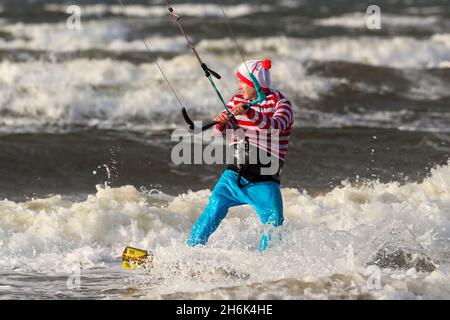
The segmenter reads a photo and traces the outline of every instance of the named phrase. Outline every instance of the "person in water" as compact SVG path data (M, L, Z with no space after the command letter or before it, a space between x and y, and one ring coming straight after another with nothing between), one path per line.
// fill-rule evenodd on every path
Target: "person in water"
M229 164L221 176L212 192L209 203L195 223L186 244L190 246L205 245L211 235L218 227L220 223L225 217L230 207L247 204L251 205L256 211L263 225L268 226L263 233L259 245L261 252L267 248L272 238L273 227L280 227L283 223L283 206L280 188L280 176L286 156L293 122L293 109L289 100L278 90L271 88L271 60L249 60L239 66L237 73L239 94L234 95L226 105L233 115L229 117L225 111L216 116L214 120L219 123L213 129L222 136L234 135L230 143L235 149L233 164ZM258 98L255 86L250 76L250 71L259 83L266 96L265 100L248 108L243 108L246 104Z

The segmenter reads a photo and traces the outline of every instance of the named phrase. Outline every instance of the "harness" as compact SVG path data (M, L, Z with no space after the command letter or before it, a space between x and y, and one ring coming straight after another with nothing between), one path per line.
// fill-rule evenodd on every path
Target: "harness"
M227 169L233 170L238 173L237 182L239 187L243 188L251 183L258 182L272 181L280 184L280 176L284 166L284 161L271 155L269 152L257 147L249 142L249 137L244 135L240 141L234 145L233 164L227 165ZM269 174L263 174L264 168L268 168L274 164L274 160L278 162L278 167L275 173ZM264 163L260 157L261 153L265 153L266 159L270 159L269 163ZM242 176L249 182L247 183L242 183ZM237 131L240 133L243 131Z

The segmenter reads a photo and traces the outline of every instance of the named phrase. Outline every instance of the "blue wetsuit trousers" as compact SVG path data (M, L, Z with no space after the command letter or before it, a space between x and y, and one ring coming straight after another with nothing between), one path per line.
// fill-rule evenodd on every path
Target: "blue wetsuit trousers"
M269 181L249 183L250 182L241 176L241 182L244 186L240 188L237 182L238 173L232 170L226 170L221 176L215 187L209 200L209 203L194 225L189 238L186 243L190 246L195 246L199 244L205 245L211 235L218 227L220 223L225 217L230 207L246 204L251 205L256 211L260 219L263 224L270 224L276 227L281 226L283 222L283 207L279 184L273 181ZM260 251L265 250L269 245L271 238L270 232L264 231L260 241Z

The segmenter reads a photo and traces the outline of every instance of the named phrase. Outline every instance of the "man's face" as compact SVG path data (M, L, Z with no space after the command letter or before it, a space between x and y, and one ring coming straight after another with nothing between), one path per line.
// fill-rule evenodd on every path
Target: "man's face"
M256 94L256 90L251 86L250 86L241 80L238 79L239 82L238 89L246 100L252 100L256 99L257 95Z

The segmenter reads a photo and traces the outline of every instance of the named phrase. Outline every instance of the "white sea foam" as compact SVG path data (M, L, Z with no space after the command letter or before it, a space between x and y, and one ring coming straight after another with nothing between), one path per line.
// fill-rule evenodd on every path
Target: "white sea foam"
M179 119L179 105L154 63L144 64L138 66L125 62L119 62L111 60L93 61L82 59L56 64L51 63L29 62L17 64L4 61L0 64L0 109L4 115L1 120L2 128L26 125L28 120L32 124L78 124L108 126L125 126L129 122L137 124L145 122L150 126L160 123L166 126L171 124L175 119ZM168 63L160 60L168 77L178 92L179 97L189 109L209 114L218 113L221 109L217 99L212 93L199 99L205 89L205 81L199 69L195 75L191 71L197 62L190 56L179 56ZM190 85L190 90L186 90L187 81ZM162 122L161 115L165 115Z
M413 6L405 6L403 10L405 13L409 14L418 15L416 14L429 15L437 15L442 13L442 7L436 6L417 7Z
M179 119L179 105L157 68L151 62L139 65L107 59L99 60L76 59L59 63L35 61L16 63L4 60L0 63L0 110L3 115L0 121L2 132L35 132L75 124L108 128L141 129L172 127ZM246 52L246 58L270 58L273 62L272 78L274 87L283 91L295 103L305 98L315 100L332 93L338 87L351 85L358 90L368 93L389 93L391 89L351 83L347 79L323 77L307 74L303 66L309 60L324 61L337 60L402 68L448 67L450 59L450 34L438 34L422 40L405 37L391 38L361 37L357 38L337 37L325 39L308 40L283 37L247 40L237 39ZM11 41L2 40L7 48L26 48L34 50L67 51L94 49L103 49L115 51L147 50L141 40L127 41L128 29L115 21L100 22L87 22L81 31L67 30L64 24L40 24L36 25L20 24L7 25L4 29L14 34L17 38ZM194 57L188 51L170 60L159 60L164 70L184 104L190 110L203 114L205 118L212 116L221 110L220 102L208 86ZM398 110L394 112L383 112L359 114L318 114L320 121L315 123L306 118L307 124L336 127L358 125L377 126L410 130L439 131L449 127L446 118L432 115L404 123L402 115L406 110ZM224 76L218 85L224 97L229 97L236 92L235 68L242 62L230 38L218 40L202 40L197 47L206 62ZM405 69L401 73L414 84L409 90L400 94L413 99L440 99L448 96L447 84L438 78ZM153 50L157 50L180 53L186 49L184 39L180 37L172 38L154 37L147 40Z
M32 61L19 63L15 63L5 60L0 63L0 111L3 115L0 120L0 132L36 132L68 129L69 125L77 125L130 130L154 130L158 128L171 128L177 123L181 125L179 111L181 107L154 63L146 63L138 65L108 59L100 60L76 59L58 63ZM294 125L299 126L309 125L331 127L362 125L372 127L395 128L401 127L407 130L442 131L448 128L448 119L438 114L427 113L419 118L414 118L405 110L372 112L365 110L359 113L347 112L342 114L329 112L324 113L314 110L302 110L302 116ZM184 106L204 119L211 117L222 110L221 103L205 80L195 58L188 53L169 60L159 59L160 64L171 82ZM306 74L302 61L290 56L281 58L277 55L269 56L274 61L272 75L273 86L279 89L294 102L294 107L298 109L297 102L307 98L313 100L330 94L342 87L346 88L351 85L347 79L329 78ZM217 83L225 99L236 93L235 69L241 62L238 56L223 57L210 54L206 51L201 54L224 78ZM409 97L436 99L449 95L444 85L431 76L422 76L417 79L417 73L405 71L405 77L417 84L403 94ZM385 89L355 84L355 89L368 93L390 93L389 88ZM288 74L289 81L285 81Z
M275 52L283 56L289 56L298 60L337 61L345 61L378 66L385 66L397 68L438 68L444 63L450 61L450 34L436 34L428 38L422 39L401 36L389 38L375 37L335 37L311 40L283 37L270 37L251 40L240 40L240 44L248 53L268 53ZM234 48L232 41L228 40L205 40L200 43L204 49Z
M299 118L296 125L300 127L333 128L341 128L359 126L373 128L397 129L397 130L421 132L450 132L450 119L444 116L442 112L429 112L425 115L420 117L415 116L413 111L403 109L396 111L385 110L383 111L370 111L361 107L356 111L348 111L339 113L335 112L325 112L313 109L302 110L302 117Z
M185 39L181 36L167 38L167 37L152 36L131 41L126 40L131 30L123 24L112 21L89 21L81 23L81 29L75 30L68 29L65 23L49 24L50 23L32 24L17 23L5 26L1 29L14 35L15 39L11 41L6 41L0 38L0 45L5 49L18 49L41 50L53 52L61 52L87 50L94 49L110 51L145 51L146 49L143 39L148 43L152 51L180 52L186 48Z
M395 27L412 27L424 29L434 30L439 28L438 23L443 22L439 16L414 16L410 15L406 16L383 13L381 16L381 22L382 26ZM367 15L363 13L349 13L339 16L334 16L315 20L314 24L322 26L333 26L349 28L366 28Z
M341 279L338 290L345 296L352 297L366 294L374 298L448 298L450 281L449 272L450 219L448 213L450 202L450 165L434 168L424 181L406 184L374 182L359 186L346 183L323 195L313 196L296 189L283 189L285 223L282 229L281 240L262 255L257 249L262 226L252 208L247 206L233 208L204 248L187 248L184 243L193 223L207 203L210 191L189 192L175 197L156 193L143 193L130 186L115 188L97 186L97 194L89 195L86 200L76 202L57 196L18 203L6 200L0 201L0 272L65 272L70 274L74 265L81 265L83 270L102 268L114 268L124 246L131 245L152 250L155 260L154 267L147 279L147 297L159 298L174 294L191 297L249 298L255 295L260 298L284 298L315 297L313 292L301 289L305 282L318 287L316 298L328 298L338 294L322 282ZM436 262L437 269L429 274L412 270L381 270L382 287L372 292L367 286L367 265L372 257L388 241L397 241L405 249L419 249Z
M4 61L0 64L0 110L4 115L0 120L2 132L31 132L63 128L71 125L83 125L107 128L142 130L171 127L180 119L178 102L155 65L151 63L138 65L106 59L102 60L79 59L60 63L34 62L15 63ZM182 102L190 111L202 114L206 117L211 117L222 110L219 100L210 89L193 57L189 55L183 55L170 60L159 60L160 64L173 85ZM272 77L273 84L287 94L294 93L292 100L298 96L316 99L337 87L346 84L346 79L329 79L316 76L306 76L302 64L290 58L278 63ZM233 57L233 63L226 63L211 56L206 56L211 66L222 74L223 78L218 85L224 97L229 97L236 92L237 82L234 75L235 69L240 64L239 57ZM286 73L291 74L289 83L284 81Z
M123 15L125 14L132 17L163 17L169 15L167 6L159 5L144 6L142 5L124 5L124 7L118 4L116 5L97 4L93 5L80 6L82 15L91 16L101 16L106 14ZM177 14L183 16L206 17L223 17L220 6L217 4L207 4L185 3L173 5L173 8ZM267 5L262 5L236 4L238 5L228 6L224 5L223 8L227 16L233 18L240 17L261 12L266 12L271 10L271 6ZM49 4L45 6L46 11L66 12L68 6L56 4Z
M320 60L324 61L337 60L398 68L437 68L446 67L450 61L450 33L440 33L427 38L419 39L411 37L401 36L386 38L373 36L347 37L337 37L314 39L304 39L284 37L269 37L250 39L237 39L239 43L249 54L268 55L275 53L283 57L290 57L300 60ZM81 30L69 30L65 23L49 24L28 24L18 23L4 26L0 29L12 34L14 39L7 41L0 39L0 45L7 49L45 50L59 52L94 49L116 51L145 51L146 47L140 38L129 42L128 38L130 31L129 27L117 21L90 21L83 23ZM184 39L180 36L167 38L153 35L145 39L153 51L179 52L187 49ZM235 43L230 38L216 40L201 40L198 47L216 54L224 51L228 55L236 50Z

